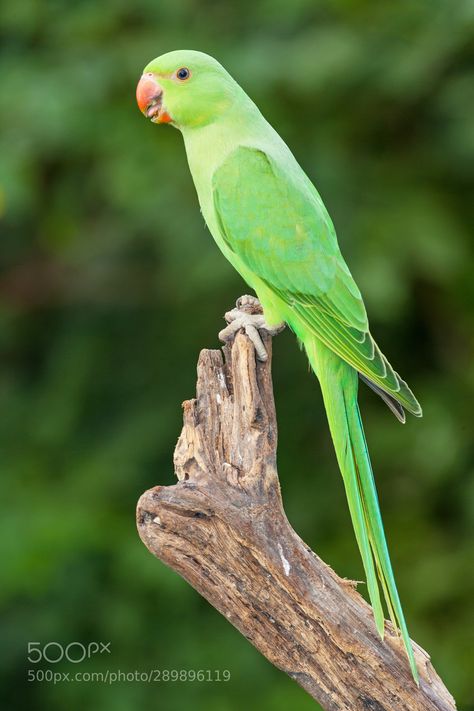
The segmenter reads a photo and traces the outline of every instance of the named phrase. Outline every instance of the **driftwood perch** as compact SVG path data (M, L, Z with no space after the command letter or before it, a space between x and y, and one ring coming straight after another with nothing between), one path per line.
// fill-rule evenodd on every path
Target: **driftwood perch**
M377 634L371 609L349 581L340 578L295 534L283 511L276 465L277 430L271 379L271 338L264 338L269 355L267 363L256 362L253 345L243 333L238 334L232 346L226 345L222 351L202 350L198 361L197 398L184 403L184 426L175 451L175 469L179 482L173 486L152 488L140 497L137 512L138 531L143 542L154 555L176 571L229 620L270 662L293 678L328 711L454 711L455 702L432 667L428 654L415 644L415 654L420 674L420 688L413 680L401 642L388 621L384 642Z

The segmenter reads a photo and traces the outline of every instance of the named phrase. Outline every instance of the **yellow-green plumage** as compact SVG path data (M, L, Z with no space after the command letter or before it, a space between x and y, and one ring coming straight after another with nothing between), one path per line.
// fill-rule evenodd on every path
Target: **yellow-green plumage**
M359 372L402 418L404 408L417 416L421 416L421 408L409 387L393 369L371 336L362 297L340 252L332 222L318 193L283 141L263 117L253 102L215 60L198 52L182 51L165 55L149 64L145 71L156 72L164 92L164 103L175 124L183 133L189 162L204 217L213 236L225 255L257 294L263 306L267 322L273 325L285 320L303 344L312 367L319 380L338 461L342 474L357 541L361 554L377 628L383 636L384 616L380 598L379 582L393 623L400 630L414 677L418 679L413 653L397 591L386 543L369 456L357 401ZM179 66L189 67L192 75L186 85L179 86L170 75Z

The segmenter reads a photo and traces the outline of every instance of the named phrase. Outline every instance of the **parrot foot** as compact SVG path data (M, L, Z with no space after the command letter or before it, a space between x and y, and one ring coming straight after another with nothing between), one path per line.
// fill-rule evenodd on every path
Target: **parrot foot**
M268 355L260 335L258 331L263 330L273 336L279 334L285 327L285 322L273 327L269 326L265 320L263 313L263 309L259 300L255 297L248 295L244 295L237 300L235 308L225 314L224 317L228 324L218 335L219 339L224 342L231 340L237 332L242 329L250 339L254 346L258 360L263 361L267 361Z

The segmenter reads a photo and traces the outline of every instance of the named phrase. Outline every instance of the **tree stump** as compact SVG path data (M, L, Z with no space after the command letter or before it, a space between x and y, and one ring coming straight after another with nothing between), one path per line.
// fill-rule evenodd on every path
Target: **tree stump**
M178 484L166 487L157 486L142 494L137 506L138 533L150 552L181 575L220 612L274 665L300 684L326 711L454 711L456 704L432 666L428 654L414 643L415 655L420 675L420 687L413 681L403 644L389 621L383 642L378 635L371 609L349 581L341 579L295 534L283 510L276 464L277 428L271 377L271 337L264 338L269 357L266 362L257 362L253 346L244 333L238 333L233 343L219 350L203 350L198 360L197 398L184 402L184 426L176 447L174 461Z

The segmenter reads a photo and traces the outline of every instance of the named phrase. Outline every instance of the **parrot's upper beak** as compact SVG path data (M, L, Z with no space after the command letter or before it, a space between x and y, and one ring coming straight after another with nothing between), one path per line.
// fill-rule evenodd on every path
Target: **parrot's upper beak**
M141 111L146 117L151 119L155 123L170 123L172 119L163 106L163 90L152 73L148 73L141 76L137 86L136 95L138 105Z

